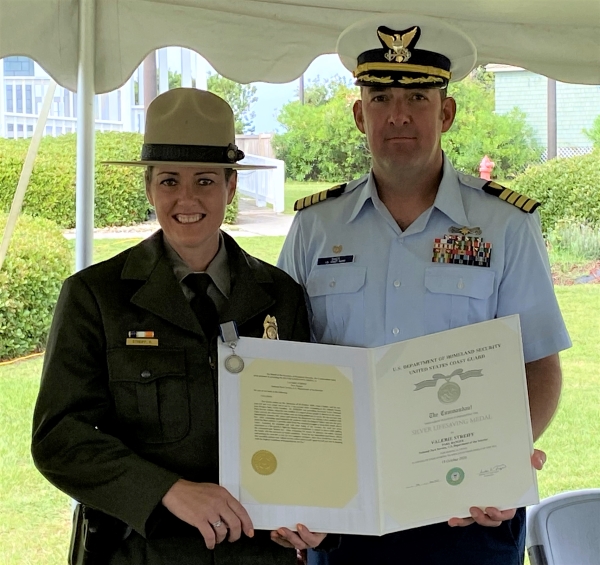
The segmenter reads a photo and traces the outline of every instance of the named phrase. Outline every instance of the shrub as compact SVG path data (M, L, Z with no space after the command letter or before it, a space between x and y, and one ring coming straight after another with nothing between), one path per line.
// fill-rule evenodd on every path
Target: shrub
M583 132L593 143L594 148L600 149L600 115L595 118L595 119L592 125L592 128L588 130L584 128Z
M142 139L140 134L107 132L96 134L95 209L95 227L132 224L145 220L148 208L144 191L142 170L138 168L100 165L101 160L129 160L139 158ZM56 138L47 136L42 139L24 202L23 211L35 217L42 217L53 221L63 228L70 228L75 226L76 147L76 134L67 134ZM0 211L8 211L11 204L28 146L29 140L0 139Z
M287 177L299 181L314 180L339 182L357 177L369 171L371 160L365 136L359 132L354 121L352 109L354 101L360 97L359 89L348 84L343 79L335 78L327 82L317 81L309 85L305 92L305 105L295 100L283 106L277 120L286 128L284 133L274 136L273 145L277 158L285 160ZM542 151L534 138L532 128L526 125L525 115L516 108L504 115L494 113L493 75L480 69L478 76L451 85L449 92L456 100L458 109L454 124L442 137L442 146L456 169L477 175L480 161L487 154L495 163L495 175L502 178L512 177L531 163L538 161Z
M22 215L19 219L0 273L0 359L7 359L42 350L45 346L53 311L62 282L69 274L71 269L72 253L67 241L63 238L56 224L48 220ZM0 234L4 230L7 216L0 213Z
M554 228L550 229L547 236L547 241L550 247L562 251L568 252L571 256L578 257L584 260L600 260L600 229L591 227L585 224L581 224L568 220L559 220Z
M273 136L273 146L277 158L285 161L287 177L297 181L316 180L335 182L342 182L367 173L371 162L370 154L366 146L366 138L355 126L352 110L352 105L359 96L359 89L349 85L343 80L337 77L326 83L317 81L306 89L306 102L303 106L299 101L293 101L283 106L277 119L285 128L286 132Z
M494 173L495 178L511 178L522 171L531 163L538 162L542 152L541 146L535 141L533 129L527 125L524 113L515 108L503 115L494 113L495 102L494 97L493 80L487 72L479 71L479 78L469 77L459 82L450 84L448 94L456 99L457 107L456 118L451 128L442 137L442 146L450 160L457 169L478 176L479 162L487 154L495 164Z
M225 224L234 224L237 218L239 209L239 195L237 191L232 202L226 209L224 221Z
M567 220L593 227L600 227L600 199L598 191L600 184L600 150L587 155L569 158L554 159L540 165L530 167L522 174L516 177L511 185L511 189L524 194L541 202L540 212L543 232L548 233L560 220Z
M150 206L146 199L142 168L100 164L104 161L127 161L139 159L143 137L138 133L100 132L96 134L95 201L95 227L131 225L144 221ZM33 216L46 218L55 222L62 228L71 228L75 226L76 148L76 134L67 134L55 138L46 136L42 140L25 198L23 211ZM30 140L13 140L0 138L0 211L9 211ZM233 210L228 214L237 216L237 211Z

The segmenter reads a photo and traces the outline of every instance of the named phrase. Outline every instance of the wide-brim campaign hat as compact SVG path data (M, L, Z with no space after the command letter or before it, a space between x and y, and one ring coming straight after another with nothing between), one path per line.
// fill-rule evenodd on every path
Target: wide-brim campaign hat
M144 139L140 161L108 161L103 164L138 166L160 166L164 165L183 166L204 166L212 168L229 168L238 170L259 169L270 169L276 167L261 165L238 164L246 155L235 145L235 122L232 110L227 102L213 93L193 88L176 88L161 94L152 101L147 109Z
M449 82L461 80L471 72L477 61L476 47L469 37L458 28L440 19L409 14L389 13L374 16L361 20L344 30L337 40L337 52L344 66L353 73L357 86L373 86L415 88L446 88Z

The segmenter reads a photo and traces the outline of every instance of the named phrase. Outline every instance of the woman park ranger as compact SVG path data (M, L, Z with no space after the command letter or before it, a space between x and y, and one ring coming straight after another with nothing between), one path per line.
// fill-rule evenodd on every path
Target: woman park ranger
M218 323L235 319L241 336L263 337L265 317L275 317L280 339L306 341L310 338L303 291L287 274L245 253L221 228L227 206L234 198L238 169L261 168L237 163L245 156L235 145L234 120L230 106L214 94L185 87L161 94L149 106L141 160L119 164L144 167L147 198L154 207L161 229L146 240L111 259L81 271L66 280L58 300L46 352L40 391L34 415L32 453L38 469L51 483L81 503L76 512L72 561L115 565L274 564L296 563L296 550L271 541L269 532L254 531L250 518L240 503L218 483L217 375L215 367Z

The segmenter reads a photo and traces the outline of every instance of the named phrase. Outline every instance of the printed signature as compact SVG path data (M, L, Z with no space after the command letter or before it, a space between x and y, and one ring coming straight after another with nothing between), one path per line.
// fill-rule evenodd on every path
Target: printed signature
M497 473L505 469L507 465L503 464L499 464L489 468L490 469L484 469L479 472L479 475L487 477L492 476Z

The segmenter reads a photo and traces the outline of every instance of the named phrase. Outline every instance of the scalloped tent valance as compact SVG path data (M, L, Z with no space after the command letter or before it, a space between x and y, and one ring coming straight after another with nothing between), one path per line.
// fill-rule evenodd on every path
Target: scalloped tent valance
M452 22L469 35L477 46L479 63L501 63L519 66L561 81L588 84L600 84L600 2L595 0L397 0L238 0L227 2L220 0L96 0L95 92L102 93L121 87L149 51L169 45L179 45L192 48L206 58L219 73L239 82L286 82L297 78L317 55L334 52L338 35L348 26L358 20L378 12L408 12L442 18ZM37 60L58 83L72 90L76 90L78 63L78 12L80 0L0 0L0 56L25 55Z

